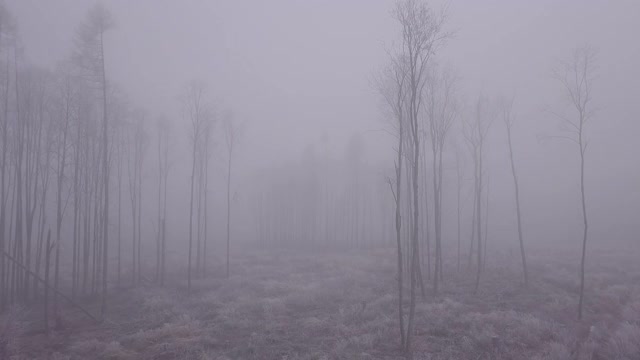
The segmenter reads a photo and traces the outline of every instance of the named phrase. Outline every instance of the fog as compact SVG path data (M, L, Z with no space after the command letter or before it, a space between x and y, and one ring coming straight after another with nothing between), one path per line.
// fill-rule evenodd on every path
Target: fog
M640 321L637 256L640 250L640 167L635 143L640 132L639 1L539 1L473 0L229 1L110 0L99 4L83 0L5 0L0 15L0 137L2 156L0 227L3 261L0 265L0 341L0 357L113 358L194 358L470 358L472 353L488 359L593 357L629 359L639 357ZM213 330L198 309L175 318L155 319L132 327L142 332L178 324L198 329L198 338L215 338L216 345L176 345L177 334L165 337L180 350L159 352L130 345L134 340L111 336L92 353L79 345L107 331L121 335L122 320L132 313L157 315L168 309L132 307L150 301L227 309L218 311L233 327ZM539 338L526 350L516 349L524 340L484 329L492 318L476 319L479 334L449 328L449 338L470 338L471 343L444 344L432 325L476 313L488 316L505 309L571 330ZM287 284L287 297L314 283L307 300L283 300L289 315L274 315L271 300L279 294L254 294L247 287L271 281ZM323 346L289 335L272 335L284 350L266 346L272 323L307 332L309 315L323 323L313 330L327 338ZM81 309L100 322L100 330L54 351L52 345L64 326L80 334L86 325L74 309ZM331 314L333 282L362 290L334 301L343 319L337 324ZM241 309L228 310L227 305L249 299L272 311L257 320ZM351 328L347 319L366 317L369 311L386 315L382 324ZM612 291L603 284L624 288L624 301L607 298ZM42 350L25 345L36 336L46 337ZM503 301L492 298L507 288L518 296ZM349 334L326 335L339 325L351 329ZM19 323L25 330L13 340L8 336ZM553 303L554 308L531 308L535 302ZM238 333L232 341L216 331ZM435 136L438 120L448 129ZM509 145L505 116L512 121ZM630 274L623 280L605 271ZM374 298L389 301L373 308ZM237 325L248 316L252 326ZM610 311L598 306L615 303Z

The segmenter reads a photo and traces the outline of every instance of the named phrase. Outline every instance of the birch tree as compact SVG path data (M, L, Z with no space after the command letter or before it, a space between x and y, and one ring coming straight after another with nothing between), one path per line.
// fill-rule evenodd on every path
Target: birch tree
M578 151L580 168L579 173L581 208L583 224L580 270L580 286L578 308L578 318L582 319L583 313L585 274L586 250L588 238L588 217L586 201L585 180L585 158L588 142L585 129L588 121L592 119L594 112L592 101L592 92L594 76L596 69L596 51L588 46L584 46L574 50L571 58L567 61L560 63L553 72L553 77L561 86L565 97L572 109L573 114L567 115L553 112L553 114L561 123L564 133L555 137L567 140L576 146Z
M416 273L418 267L419 241L418 243L419 205L418 198L419 188L420 128L419 118L423 104L423 93L428 67L437 50L449 35L442 30L446 19L445 12L437 14L424 2L417 0L404 0L397 3L393 13L401 28L401 45L400 54L406 60L407 102L407 113L408 133L412 141L413 148L408 150L412 152L411 179L413 202L412 209L411 250L412 254L410 265L410 307L404 349L408 354L411 350L411 336L414 330Z

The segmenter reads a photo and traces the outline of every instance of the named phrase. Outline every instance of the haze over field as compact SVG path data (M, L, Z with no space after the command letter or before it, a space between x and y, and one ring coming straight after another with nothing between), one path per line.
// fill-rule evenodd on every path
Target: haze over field
M474 0L228 1L111 0L98 3L82 0L3 0L0 9L0 358L131 358L422 358L551 359L575 358L630 359L640 358L640 239L640 164L636 142L640 132L639 1L538 1Z

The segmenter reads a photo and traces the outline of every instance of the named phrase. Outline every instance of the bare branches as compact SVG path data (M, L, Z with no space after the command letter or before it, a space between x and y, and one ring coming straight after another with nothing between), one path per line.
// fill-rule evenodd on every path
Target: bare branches
M503 97L498 100L498 104L500 115L507 129L511 129L515 121L515 117L513 111L513 107L515 99L515 96L508 97Z
M419 116L424 105L424 92L427 85L428 71L432 58L450 35L443 30L446 19L446 9L436 15L425 2L418 0L403 0L397 2L393 14L401 29L402 44L397 55L391 57L392 67L387 76L390 81L393 96L386 95L387 102L390 106L397 121L398 145L396 172L396 224L398 251L398 267L400 283L402 267L399 212L401 195L400 190L403 155L403 144L407 141L407 152L412 188L410 242L410 251L411 257L409 266L410 286L410 306L406 334L403 322L402 297L402 287L399 288L400 302L399 308L402 346L407 353L411 351L411 336L413 332L415 309L415 287L418 280L421 282L420 264L418 260L419 248L418 238L420 217L420 207L418 203L419 187L420 137L423 133L420 128ZM408 131L406 138L403 133L407 127ZM407 121L408 127L404 126Z
M567 139L578 145L582 154L586 149L586 144L584 140L584 126L592 117L594 112L591 105L591 94L596 68L596 60L597 52L588 45L575 49L569 61L560 61L552 71L552 76L562 87L565 98L571 107L576 112L576 116L567 116L556 111L550 110L546 111L561 121L559 125L563 126L563 130L571 134L567 136L558 136L557 138Z
M593 114L591 103L591 91L594 78L596 52L587 45L574 50L570 61L560 63L553 72L553 77L561 84L566 99L577 114L573 117L557 116L565 126L570 126L570 136L561 135L554 137L569 140L577 145L580 155L580 185L583 222L583 234L580 279L580 291L578 307L578 319L582 317L584 293L586 248L588 236L588 221L585 191L585 155L588 144L584 131L585 125Z
M75 49L72 57L75 63L82 72L82 75L93 82L100 83L104 80L102 72L103 71L104 55L103 39L104 33L113 27L115 23L111 14L107 9L100 4L97 4L89 10L86 21L80 24L76 32L74 40Z
M392 119L391 123L395 131L399 132L405 120L406 116L407 86L407 78L406 63L400 56L391 56L390 64L384 69L376 79L376 87L382 98L386 109L390 115ZM400 134L396 133L392 136L399 136Z
M432 147L444 148L446 136L454 121L458 115L459 108L456 85L457 78L450 70L446 69L439 70L435 65L431 70L428 77L427 82L425 97L428 103L425 109L429 126L429 132L432 142Z
M189 123L191 128L189 135L193 143L197 144L200 138L208 131L214 118L213 106L207 97L207 87L203 82L197 81L192 81L187 86L181 98L183 114L185 118Z

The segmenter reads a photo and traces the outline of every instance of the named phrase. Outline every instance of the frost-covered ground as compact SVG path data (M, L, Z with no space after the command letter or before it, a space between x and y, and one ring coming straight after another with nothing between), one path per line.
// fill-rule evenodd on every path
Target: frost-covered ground
M235 258L231 279L212 277L195 281L190 294L176 281L164 288L146 285L112 294L109 319L101 325L93 324L79 313L65 306L57 328L48 337L43 334L40 310L14 309L0 320L0 357L20 359L399 359L394 252L389 250L354 254L324 254L318 255L258 253ZM590 255L585 320L576 322L577 284L577 263L568 265L565 257L549 260L549 253L530 256L532 284L526 289L521 284L517 259L507 254L492 257L484 272L479 294L473 295L473 271L457 273L453 263L446 268L444 289L437 298L431 295L418 302L416 316L415 359L640 359L640 263L637 256L603 253ZM99 304L88 302L87 307L96 310ZM212 269L212 273L223 273L221 269Z

